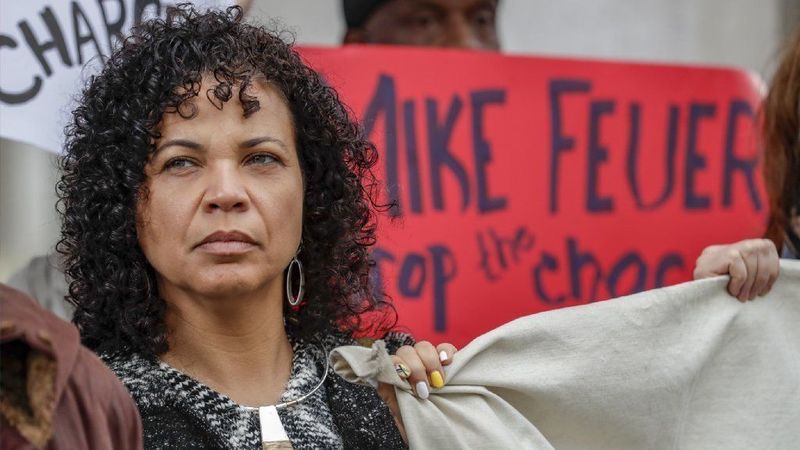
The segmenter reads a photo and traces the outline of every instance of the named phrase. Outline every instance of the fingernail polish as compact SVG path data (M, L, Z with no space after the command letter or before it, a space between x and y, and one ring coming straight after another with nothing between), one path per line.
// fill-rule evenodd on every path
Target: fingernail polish
M431 384L434 388L440 388L444 386L444 381L442 375L439 371L434 371L430 374Z
M447 353L444 351L440 351L439 354L439 358L441 362L443 362L447 361L448 357Z
M425 381L421 381L416 384L416 388L417 396L422 399L427 399L429 395L429 392L427 384Z
M395 368L396 372L400 378L405 379L409 377L411 373L409 368L404 364L403 363L399 363L394 366L396 367Z

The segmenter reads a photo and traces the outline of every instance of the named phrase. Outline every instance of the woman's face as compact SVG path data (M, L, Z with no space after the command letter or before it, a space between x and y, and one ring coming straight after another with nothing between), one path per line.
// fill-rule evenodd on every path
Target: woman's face
M247 92L260 102L261 109L244 118L237 88L222 110L216 108L204 95L216 82L205 78L198 95L192 100L197 114L188 120L175 113L164 114L155 151L145 168L147 190L138 206L138 239L144 254L157 273L160 293L168 299L175 290L211 298L243 294L264 288L279 289L283 271L296 252L301 238L303 195L303 183L291 114L281 94L268 84L254 82Z

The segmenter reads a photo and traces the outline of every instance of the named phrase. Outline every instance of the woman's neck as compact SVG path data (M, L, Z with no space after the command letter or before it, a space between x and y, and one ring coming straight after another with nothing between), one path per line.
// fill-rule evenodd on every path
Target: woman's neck
M278 403L291 373L293 352L284 327L281 297L267 292L258 292L225 299L209 299L181 292L171 292L164 295L167 300L166 324L169 331L169 350L161 356L162 360L230 398L239 404L247 406L260 406Z

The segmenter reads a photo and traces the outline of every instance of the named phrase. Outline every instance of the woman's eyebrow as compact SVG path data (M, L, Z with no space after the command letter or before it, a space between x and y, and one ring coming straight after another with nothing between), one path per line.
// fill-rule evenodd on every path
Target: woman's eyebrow
M288 150L286 144L280 139L269 136L263 136L249 139L240 143L240 148L251 148L263 143L275 143L284 150Z
M184 139L173 139L167 141L161 145L156 149L155 154L166 148L172 146L178 146L187 148L195 150L203 150L203 146L196 142Z

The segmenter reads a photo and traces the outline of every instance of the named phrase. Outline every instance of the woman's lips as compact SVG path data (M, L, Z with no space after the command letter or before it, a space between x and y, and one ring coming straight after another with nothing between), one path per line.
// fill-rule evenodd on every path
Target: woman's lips
M213 241L204 243L198 246L197 249L208 253L229 255L245 253L255 248L257 246L252 243L241 241L233 241Z
M259 246L256 241L246 233L238 231L218 231L209 235L198 244L195 249L214 254L229 255L239 254L247 252Z

